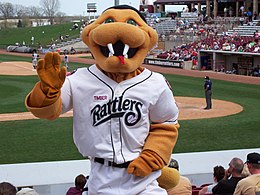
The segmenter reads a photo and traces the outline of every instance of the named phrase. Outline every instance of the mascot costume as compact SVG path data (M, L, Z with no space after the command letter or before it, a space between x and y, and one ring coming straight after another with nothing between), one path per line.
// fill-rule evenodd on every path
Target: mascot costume
M37 72L40 80L27 96L25 102L27 109L37 117L52 120L57 118L61 114L73 109L73 138L75 144L82 155L89 158L91 162L91 170L88 182L88 194L100 194L111 195L120 194L124 195L145 194L167 194L164 186L158 183L162 170L168 163L178 136L178 110L171 90L165 79L161 74L153 72L141 66L147 54L157 43L158 36L154 29L148 26L145 19L135 8L125 5L110 7L102 13L96 21L85 27L82 33L82 40L90 49L97 63L87 68L79 68L72 74L66 77L66 67L60 67L61 59L58 53L47 53L44 58L38 61ZM173 182L170 187L178 183L179 174L173 171ZM166 175L162 179L162 183L168 182L169 171L165 171Z

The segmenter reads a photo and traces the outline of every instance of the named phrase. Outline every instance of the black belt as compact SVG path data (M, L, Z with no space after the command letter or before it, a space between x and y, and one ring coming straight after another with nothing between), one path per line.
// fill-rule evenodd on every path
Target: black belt
M127 168L128 166L131 162L132 161L130 161L120 164L114 163L116 162L107 161L107 166L109 166L119 168ZM99 158L95 157L94 160L94 162L96 162L104 165L105 163L105 159L101 158Z

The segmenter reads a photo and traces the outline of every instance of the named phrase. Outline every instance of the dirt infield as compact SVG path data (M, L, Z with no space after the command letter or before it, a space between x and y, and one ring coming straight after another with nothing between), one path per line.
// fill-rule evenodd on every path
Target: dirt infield
M218 117L236 114L242 111L244 109L240 105L230 102L219 100L213 99L212 104L213 102L213 109L209 110L204 110L205 104L205 99L203 98L180 97L176 97L176 101L180 110L179 120L185 120L196 119L207 118ZM0 74L5 75L37 75L36 71L32 69L32 64L27 62L12 61L14 62L4 62L0 63ZM0 114L0 121L19 120L32 119L36 119L30 112L26 112L23 113ZM73 115L72 111L61 116L64 117L69 117ZM77 58L77 56L73 56L73 58Z
M33 71L32 63L26 62L14 61L12 62L4 62L0 63L0 74L3 75L37 75L37 73L34 69Z

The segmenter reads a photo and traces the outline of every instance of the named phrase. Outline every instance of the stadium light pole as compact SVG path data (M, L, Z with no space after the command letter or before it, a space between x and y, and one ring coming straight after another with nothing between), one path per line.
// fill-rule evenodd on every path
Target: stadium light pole
M119 5L119 0L114 0L114 4L115 6Z

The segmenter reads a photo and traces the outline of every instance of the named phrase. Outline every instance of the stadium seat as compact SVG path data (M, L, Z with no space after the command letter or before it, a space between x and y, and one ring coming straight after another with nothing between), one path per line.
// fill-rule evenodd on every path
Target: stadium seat
M192 189L194 189L198 187L196 185L192 185Z
M192 191L192 195L198 195L200 190L194 189Z
M203 184L199 187L203 187L202 188L206 186L213 184L211 183L207 183Z

